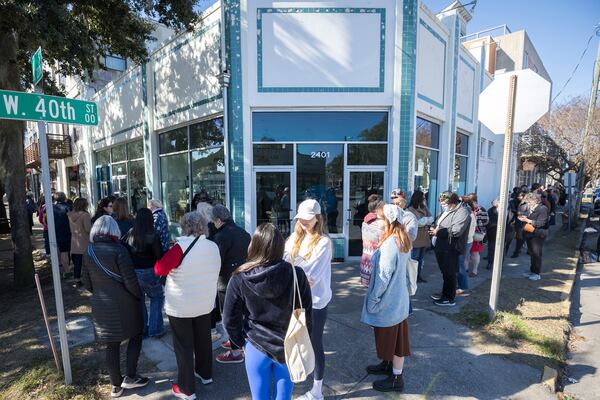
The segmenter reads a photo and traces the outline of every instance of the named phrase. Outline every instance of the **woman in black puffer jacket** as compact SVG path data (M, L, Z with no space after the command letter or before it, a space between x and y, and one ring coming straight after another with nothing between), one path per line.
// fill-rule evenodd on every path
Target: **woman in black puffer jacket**
M82 281L84 285L92 294L91 303L94 326L97 342L106 344L106 360L112 386L111 397L118 397L123 393L123 389L130 389L148 385L149 379L137 375L136 370L142 343L143 322L141 312L141 292L130 255L125 247L119 243L120 231L116 222L111 216L101 216L94 224L90 233L90 244L86 250L83 260ZM120 368L120 343L129 339L127 351L127 376L122 378Z

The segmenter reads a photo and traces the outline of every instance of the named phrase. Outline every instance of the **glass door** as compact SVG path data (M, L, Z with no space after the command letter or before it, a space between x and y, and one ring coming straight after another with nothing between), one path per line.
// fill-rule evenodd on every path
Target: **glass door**
M290 235L293 225L291 221L295 214L294 202L292 200L295 196L295 187L292 182L293 176L292 169L274 169L261 169L254 172L256 210L255 216L256 220L254 225L257 226L266 222L270 222L277 226L285 239Z
M347 257L360 257L362 253L362 238L361 229L363 220L368 212L367 198L372 194L378 194L383 196L385 183L385 168L376 169L372 168L366 169L356 169L350 168L346 170L346 195L344 196L346 200L346 218L345 222L347 235Z

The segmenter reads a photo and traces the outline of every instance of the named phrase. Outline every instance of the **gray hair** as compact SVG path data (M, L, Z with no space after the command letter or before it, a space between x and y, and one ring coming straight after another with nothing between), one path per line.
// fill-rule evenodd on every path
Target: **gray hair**
M213 206L210 204L205 202L201 202L197 204L197 207L196 211L202 215L205 219L207 221L211 221L213 217Z
M121 238L121 233L118 225L114 218L110 216L105 215L97 219L93 225L90 232L90 240L93 244L98 237L109 237L117 239Z
M228 221L232 219L230 211L224 206L219 204L215 206L214 205L212 215L213 220L218 219L224 222Z
M203 215L196 211L187 213L181 218L180 223L182 235L187 236L192 236L196 237L207 233L208 229L207 230L208 221Z
M526 194L523 200L528 206L530 210L531 210L541 203L541 195L536 193L531 192L527 194Z
M163 208L163 205L161 201L157 199L152 199L148 200L149 209L150 207L159 208Z
M500 203L499 199L497 198L492 201L492 206L498 207Z

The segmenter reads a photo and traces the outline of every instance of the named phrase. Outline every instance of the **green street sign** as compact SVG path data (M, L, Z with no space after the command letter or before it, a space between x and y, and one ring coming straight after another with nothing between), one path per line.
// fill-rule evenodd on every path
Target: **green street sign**
M33 82L34 86L37 85L42 78L43 73L42 70L42 54L41 47L38 47L38 48L31 58L32 71L33 75Z
M0 119L9 119L42 121L71 124L98 126L97 106L95 102L84 101L61 97L30 93L2 90L0 90Z

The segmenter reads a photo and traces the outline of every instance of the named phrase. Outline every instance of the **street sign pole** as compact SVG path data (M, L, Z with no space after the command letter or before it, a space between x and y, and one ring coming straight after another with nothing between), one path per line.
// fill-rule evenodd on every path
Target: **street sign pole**
M504 150L501 179L500 196L498 215L498 222L493 267L493 271L490 294L489 305L489 311L490 319L494 319L496 315L502 269L504 254L504 244L507 221L508 196L512 147L513 143L513 131L515 104L517 85L517 75L512 75L510 79L508 102L508 109L505 133Z
M59 265L54 216L50 179L48 148L46 133L46 122L38 120L39 144L41 156L42 182L45 200L49 242L50 246L52 272L57 314L59 335L65 382L69 386L72 382L72 376L66 327L64 307L62 293L62 286ZM41 93L40 89L36 87L36 92Z

